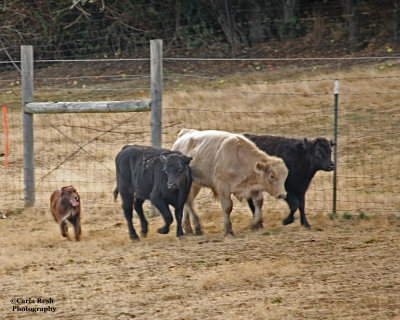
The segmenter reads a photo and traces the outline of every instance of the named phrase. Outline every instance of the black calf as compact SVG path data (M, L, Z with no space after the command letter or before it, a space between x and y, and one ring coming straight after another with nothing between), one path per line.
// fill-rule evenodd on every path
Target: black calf
M318 138L314 140L309 140L305 138L303 140L276 136L264 135L259 136L247 134L245 136L251 140L262 150L268 154L277 156L283 159L289 171L288 177L285 182L285 187L287 194L285 201L289 204L290 213L283 221L284 226L294 221L294 214L299 208L301 225L307 228L311 228L305 216L305 194L312 179L318 170L331 171L335 169L335 165L331 159L331 147L334 143L324 138ZM247 201L254 214L254 206L251 199ZM263 227L260 223L259 227Z
M171 151L164 149L146 146L129 145L122 148L116 157L115 161L116 165L116 176L117 186L114 192L114 199L120 193L122 201L122 206L127 222L131 240L139 238L132 224L132 213L133 207L137 213L141 222L141 233L144 238L148 231L148 223L143 212L142 206L144 201L148 199L161 213L165 221L165 225L157 231L162 234L167 234L173 221L172 215L169 209L169 204L175 208L175 216L177 224L176 236L182 236L183 232L181 226L183 207L190 191L192 180L189 164L192 158L183 155L177 151Z

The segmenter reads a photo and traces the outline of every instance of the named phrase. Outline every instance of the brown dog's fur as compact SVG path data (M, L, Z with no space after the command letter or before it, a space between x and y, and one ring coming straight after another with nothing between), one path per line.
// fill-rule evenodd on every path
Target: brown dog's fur
M78 193L76 189L72 186L65 186L60 189L53 192L50 199L50 206L51 212L56 222L59 223L62 236L70 239L68 235L68 227L67 222L69 222L74 226L75 236L76 241L80 240L81 231L80 218L80 198Z

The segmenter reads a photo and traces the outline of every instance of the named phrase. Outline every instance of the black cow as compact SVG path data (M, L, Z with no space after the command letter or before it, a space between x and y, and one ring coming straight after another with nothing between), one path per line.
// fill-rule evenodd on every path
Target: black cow
M169 209L169 205L174 206L177 225L177 236L182 236L183 232L181 226L183 207L187 199L192 184L191 171L189 165L192 158L185 156L179 152L148 146L128 145L123 147L116 157L115 161L116 165L116 176L117 186L114 192L114 199L116 199L119 191L122 201L122 206L129 230L130 238L136 240L139 238L132 224L132 206L138 214L141 222L141 234L145 237L148 231L148 224L143 212L142 203L147 199L160 211L165 221L165 225L157 231L162 234L167 234L173 219L172 215Z
M282 221L284 225L291 224L294 220L294 214L298 208L300 211L301 224L307 228L311 228L306 218L304 210L305 206L305 194L310 183L315 174L319 170L330 171L334 170L335 166L331 159L331 147L334 143L324 138L318 138L314 140L288 138L276 136L264 135L256 136L258 135L245 134L245 136L251 140L262 150L270 155L274 155L282 158L287 166L289 173L285 183L285 187L287 192L286 201L289 205L290 211L289 215ZM254 206L250 198L248 203L254 215ZM262 227L261 223L256 227Z

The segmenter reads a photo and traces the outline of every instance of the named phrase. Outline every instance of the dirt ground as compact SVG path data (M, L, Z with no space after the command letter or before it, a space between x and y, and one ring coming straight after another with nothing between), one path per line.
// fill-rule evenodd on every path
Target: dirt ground
M122 212L116 204L115 210L100 212L95 216L83 215L83 234L81 242L67 241L59 235L58 227L51 219L49 212L28 210L21 214L14 214L0 221L0 233L2 248L0 297L2 319L183 319L400 319L400 287L399 244L400 220L393 215L366 219L344 219L340 217L333 219L323 215L310 217L311 231L300 227L298 219L290 227L279 224L284 214L270 217L264 212L264 229L256 232L249 229L251 217L244 213L233 213L233 227L237 236L225 238L222 232L222 214L211 207L207 216L201 217L205 233L200 236L186 236L181 239L175 238L175 223L169 235L159 235L154 231L163 224L160 217L150 218L150 234L138 242L130 242ZM139 229L137 218L134 226Z

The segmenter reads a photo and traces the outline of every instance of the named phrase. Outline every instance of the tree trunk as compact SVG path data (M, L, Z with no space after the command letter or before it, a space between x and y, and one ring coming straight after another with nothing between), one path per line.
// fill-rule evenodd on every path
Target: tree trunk
M284 0L283 3L283 25L285 26L284 31L281 36L285 39L289 37L293 34L295 26L293 24L293 18L297 15L298 7L298 0Z
M265 40L265 36L262 25L261 13L260 15L261 10L259 5L258 3L254 3L249 9L247 20L248 20L249 28L249 40L251 45L255 45L255 44L263 42Z
M174 36L171 41L170 40L167 46L167 50L165 51L169 51L171 49L172 45L178 41L179 34L180 22L181 9L180 0L175 0L175 29Z
M397 42L399 40L400 26L400 0L393 0L394 4L394 18L393 16L394 22L394 40Z
M227 37L228 40L231 45L232 51L232 55L234 58L237 47L240 45L240 41L238 38L236 33L235 32L235 24L234 17L232 13L232 8L231 1L229 0L224 0L224 19L223 28Z
M236 50L241 44L245 46L247 45L246 39L236 25L236 24L232 10L232 5L230 0L223 0L217 1L209 0L212 15L216 16L217 20L220 24L229 44L231 45L232 56L235 56Z
M285 24L290 22L290 20L296 13L297 4L297 0L285 0L284 3L283 12L284 10L284 22Z
M349 37L349 49L352 53L358 49L360 42L360 14L359 9L361 1L362 0L346 0L346 7L348 23Z

